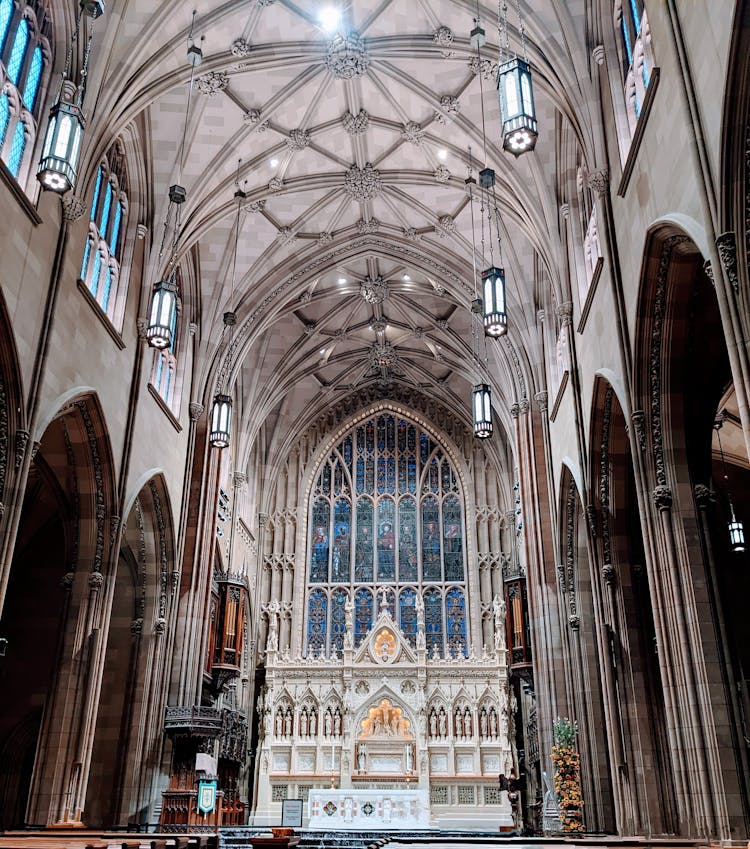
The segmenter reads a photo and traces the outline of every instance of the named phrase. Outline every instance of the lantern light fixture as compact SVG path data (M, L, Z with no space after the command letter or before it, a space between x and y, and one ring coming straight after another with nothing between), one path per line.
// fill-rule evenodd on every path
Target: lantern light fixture
M210 446L221 449L228 447L230 442L232 413L232 397L223 393L217 393L214 397L211 416L211 427L209 437Z
M181 227L181 209L187 198L186 189L180 184L184 161L185 140L188 122L195 69L202 59L202 50L193 42L193 30L196 14L194 10L193 21L188 38L187 60L191 67L191 73L182 139L178 161L178 181L169 187L167 212L165 217L159 259L163 257L170 227L172 227L172 242L170 252L170 258L165 276L153 286L149 319L146 330L146 340L149 345L158 350L167 350L173 345L179 299L179 291L176 280L176 266Z
M483 320L485 334L493 338L499 338L507 333L507 323L504 270L499 267L491 267L482 272L482 286Z
M149 345L160 350L168 349L172 345L173 339L173 331L177 310L178 288L174 279L166 279L158 282L154 285L151 302L151 311L146 332L146 338Z
M497 74L497 86L502 124L503 148L517 157L524 153L534 149L538 136L538 128L533 91L532 73L526 54L525 32L520 4L518 0L517 7L522 50L522 56L511 55L508 35L507 0L503 0L500 19L498 24L501 35L500 58Z
M94 28L93 22L104 13L104 0L81 0L80 10L68 50L60 87L55 102L51 107L37 177L44 191L52 191L61 195L72 189L75 184L85 122L83 102ZM87 44L85 49L79 86L70 79L73 50L79 35L82 17L87 17L91 20Z
M209 434L209 443L213 448L224 449L230 445L232 414L232 399L228 389L233 351L233 329L236 323L236 314L232 311L226 311L223 316L222 340L226 332L228 337L223 363L219 374L217 391L214 397L211 415L211 428ZM234 293L239 235L241 223L241 213L242 203L248 195L240 188L239 180L241 161L239 159L237 167L236 189L234 196L236 203L236 214L230 298L230 304L234 299Z
M730 514L730 518L727 525L729 535L730 547L733 553L743 553L745 550L745 535L743 522L736 517L729 487L724 454L721 439L720 432L726 417L726 413L724 412L714 421L714 429L716 430L722 465L722 473L726 488Z
M492 437L493 429L491 410L491 390L489 384L481 383L474 386L472 396L473 420L473 428L474 436L481 439Z

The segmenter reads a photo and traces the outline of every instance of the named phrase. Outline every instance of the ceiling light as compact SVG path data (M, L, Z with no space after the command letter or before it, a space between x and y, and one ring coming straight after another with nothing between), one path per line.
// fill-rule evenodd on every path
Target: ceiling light
M331 33L335 32L340 23L341 15L341 10L336 7L328 6L321 10L319 14L319 21L322 28L327 32Z
M442 161L446 161L448 153L446 149L445 150L444 148L439 150L437 154L438 158Z
M347 278L342 276L338 278L338 282L339 284L343 284L347 283Z
M275 157L270 160L270 165L272 168L276 168L279 164L279 160Z
M405 273L402 277L403 280L406 281L410 281L411 279L410 275L406 274Z

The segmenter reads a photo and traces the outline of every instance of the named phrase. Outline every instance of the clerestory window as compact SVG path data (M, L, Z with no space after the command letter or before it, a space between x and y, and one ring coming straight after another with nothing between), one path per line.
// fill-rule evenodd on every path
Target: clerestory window
M26 182L38 126L43 87L46 83L51 62L49 20L42 4L18 5L11 0L0 0L0 156L15 179L22 184Z

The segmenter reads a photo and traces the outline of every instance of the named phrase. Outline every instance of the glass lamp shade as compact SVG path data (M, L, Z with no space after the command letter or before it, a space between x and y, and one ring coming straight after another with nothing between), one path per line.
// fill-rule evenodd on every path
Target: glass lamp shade
M732 509L731 521L728 524L731 548L733 552L740 553L745 551L745 540L744 527L742 522L737 520Z
M82 136L85 123L81 110L73 101L75 90L66 85L57 102L51 109L41 160L37 173L37 177L43 189L63 194L73 188L75 183Z
M496 267L491 267L482 272L483 300L483 321L486 335L495 338L503 336L507 331L507 323L504 269Z
M487 438L492 435L493 429L491 413L491 391L489 385L485 384L478 384L474 386L472 396L473 426L475 438Z
M178 290L174 281L164 280L155 284L153 290L150 315L146 333L147 342L152 347L163 350L171 346L173 339L173 331L175 324Z
M225 394L219 393L214 398L211 416L211 428L209 438L211 446L222 449L228 447L230 441L232 410L232 400L230 396Z
M502 120L503 146L505 150L517 156L534 149L536 143L538 132L534 101L530 66L522 59L516 57L502 64L498 69L497 84Z

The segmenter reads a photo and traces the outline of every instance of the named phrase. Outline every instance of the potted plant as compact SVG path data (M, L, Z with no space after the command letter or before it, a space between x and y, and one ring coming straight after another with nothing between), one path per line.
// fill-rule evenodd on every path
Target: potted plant
M554 744L551 751L551 758L555 767L554 788L558 804L560 819L563 831L569 833L580 833L584 831L582 816L583 804L580 773L580 756L575 747L575 741L578 731L577 724L566 718L556 718L553 728Z

